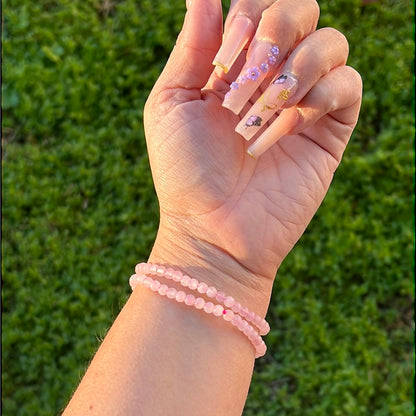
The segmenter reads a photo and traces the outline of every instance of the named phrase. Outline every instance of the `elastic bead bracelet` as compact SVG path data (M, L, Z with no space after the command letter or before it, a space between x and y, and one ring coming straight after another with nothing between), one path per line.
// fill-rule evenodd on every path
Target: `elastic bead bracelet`
M143 274L133 274L128 281L133 291L138 284L139 284L162 296L166 296L168 298L203 311L208 314L223 318L226 322L230 322L234 326L248 338L254 347L256 352L255 358L258 358L264 355L267 349L266 345L259 334L252 325L251 325L239 315L235 313L230 309L226 309L221 305L206 301L200 297L196 298L193 294L187 294L184 292L160 283L161 282Z
M136 274L142 274L159 276L179 283L183 286L200 293L201 294L205 294L209 298L215 299L222 304L234 312L242 317L247 321L253 323L259 330L260 335L266 335L270 331L270 327L267 321L249 310L249 309L243 306L232 297L226 295L222 292L218 291L215 287L209 286L206 283L200 282L196 279L192 278L178 270L175 270L169 267L167 268L161 265L149 263L140 263L136 265L135 270Z

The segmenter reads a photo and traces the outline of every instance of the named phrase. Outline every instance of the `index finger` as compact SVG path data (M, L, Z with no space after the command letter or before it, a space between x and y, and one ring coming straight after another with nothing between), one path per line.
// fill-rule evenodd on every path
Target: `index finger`
M249 43L254 35L262 14L275 0L233 0L224 26L223 42L221 47L214 59L213 64L223 69L224 73L228 72L238 57L241 52Z

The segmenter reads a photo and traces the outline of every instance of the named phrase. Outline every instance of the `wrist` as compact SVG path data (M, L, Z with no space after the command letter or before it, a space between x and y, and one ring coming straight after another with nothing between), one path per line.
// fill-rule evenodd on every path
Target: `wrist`
M252 271L223 249L208 241L198 238L190 232L174 226L161 223L155 243L149 258L149 262L168 265L178 269L201 282L204 282L233 297L239 302L260 316L265 317L269 304L273 281L257 274Z

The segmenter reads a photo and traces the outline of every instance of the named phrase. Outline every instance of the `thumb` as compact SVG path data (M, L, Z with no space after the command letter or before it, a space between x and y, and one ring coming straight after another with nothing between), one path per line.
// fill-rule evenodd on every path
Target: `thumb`
M221 0L192 0L189 5L181 32L178 37L176 44L164 69L154 88L160 91L166 89L176 89L195 90L190 92L183 98L186 100L200 98L200 91L206 84L210 75L213 71L212 62L221 44L222 32L222 11Z

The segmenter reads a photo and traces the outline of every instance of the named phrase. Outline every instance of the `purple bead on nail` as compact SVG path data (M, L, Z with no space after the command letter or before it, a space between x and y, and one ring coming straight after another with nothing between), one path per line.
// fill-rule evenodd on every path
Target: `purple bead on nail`
M260 72L258 68L257 67L253 67L255 68L249 69L247 71L247 78L254 81L260 76Z
M277 59L275 55L271 55L273 56L269 56L268 59L268 64L272 66L273 66L277 63Z
M230 86L230 89L233 90L237 90L239 86L240 85L236 82L232 82Z
M243 76L240 76L237 80L238 83L242 85L246 83L248 79L246 75L241 75Z
M274 46L270 49L270 53L275 56L279 55L279 51L280 52L278 47L276 46Z
M263 62L260 66L260 70L264 73L265 73L269 70L269 66L268 64L264 62L264 64Z

